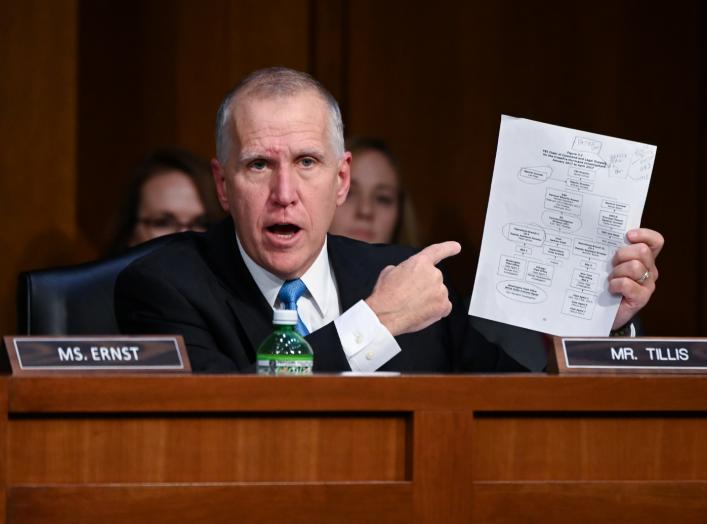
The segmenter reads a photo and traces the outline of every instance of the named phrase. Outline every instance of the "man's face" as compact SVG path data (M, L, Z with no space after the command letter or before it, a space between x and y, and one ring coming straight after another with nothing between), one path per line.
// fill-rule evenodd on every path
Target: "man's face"
M344 202L349 186L351 153L337 157L331 140L329 111L324 101L312 90L289 96L263 99L243 97L232 110L231 134L233 141L229 158L225 166L213 159L212 167L221 206L233 216L239 238L246 252L259 265L282 279L298 278L311 266L321 249L336 207Z

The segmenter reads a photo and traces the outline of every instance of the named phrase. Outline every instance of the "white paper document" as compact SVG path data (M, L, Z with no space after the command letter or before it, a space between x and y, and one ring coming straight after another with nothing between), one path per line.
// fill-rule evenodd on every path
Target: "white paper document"
M609 334L621 298L608 292L608 277L611 270L613 254L626 243L625 232L639 226L656 153L654 146L503 115L501 123L491 189L479 261L469 314L546 333L562 336L605 336Z

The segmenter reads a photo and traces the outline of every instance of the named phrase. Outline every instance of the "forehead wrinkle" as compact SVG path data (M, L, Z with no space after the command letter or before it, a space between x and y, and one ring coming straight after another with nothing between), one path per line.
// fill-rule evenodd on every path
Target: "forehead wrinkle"
M244 152L262 154L268 145L262 144L263 141L274 140L277 147L277 142L286 142L288 135L298 135L293 143L306 145L293 147L286 143L282 149L310 149L326 157L329 150L336 157L336 149L332 141L332 125L327 106L323 100L317 99L315 108L311 107L297 114L289 115L287 120L280 120L278 114L292 109L277 105L280 100L286 102L301 95L278 97L253 97L251 105L248 100L236 107L231 118L235 133L234 142L240 145L239 149ZM273 101L271 116L262 115L260 103L267 103Z
M244 137L244 141L253 142L260 142L266 140L284 141L289 137L294 135L296 141L300 142L303 140L321 140L325 134L314 125L305 123L298 125L287 125L283 130L282 126L272 125L260 125L258 129L247 131ZM302 136L302 138L297 137Z
M269 157L278 156L284 153L298 156L310 154L317 156L326 156L327 144L322 142L321 138L316 136L317 132L311 132L290 131L286 132L274 134L266 132L261 132L254 136L248 137L241 141L241 145L238 157L241 159L262 156ZM291 134L295 134L298 136L291 140L286 139Z

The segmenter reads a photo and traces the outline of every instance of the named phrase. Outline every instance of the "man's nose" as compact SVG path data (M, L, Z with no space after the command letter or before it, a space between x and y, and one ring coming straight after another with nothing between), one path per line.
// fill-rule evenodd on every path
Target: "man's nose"
M289 166L281 165L273 172L272 182L271 195L275 203L282 206L287 206L296 202L297 198L297 186L298 182L296 173Z

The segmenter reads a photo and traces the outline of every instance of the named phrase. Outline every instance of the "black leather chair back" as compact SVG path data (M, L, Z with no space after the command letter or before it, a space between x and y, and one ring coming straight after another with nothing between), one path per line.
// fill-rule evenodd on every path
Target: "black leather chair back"
M115 280L120 272L133 261L145 255L163 243L167 237L161 237L146 243L139 245L116 257L78 265L24 272L19 275L17 321L19 334L30 335L75 335L118 334L119 330L114 312L113 297Z

